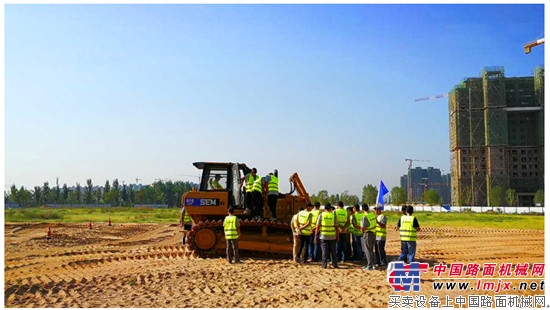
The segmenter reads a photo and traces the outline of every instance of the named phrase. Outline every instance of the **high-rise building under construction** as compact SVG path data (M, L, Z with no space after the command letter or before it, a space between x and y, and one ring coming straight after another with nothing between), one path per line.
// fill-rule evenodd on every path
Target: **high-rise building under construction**
M537 66L532 77L505 77L503 67L485 67L481 73L481 77L465 79L449 93L450 148L452 153L451 165L452 175L451 188L453 205L487 206L492 205L490 191L498 186L505 192L509 189L514 189L517 195L516 200L518 205L534 205L533 198L538 189L544 189L544 69Z

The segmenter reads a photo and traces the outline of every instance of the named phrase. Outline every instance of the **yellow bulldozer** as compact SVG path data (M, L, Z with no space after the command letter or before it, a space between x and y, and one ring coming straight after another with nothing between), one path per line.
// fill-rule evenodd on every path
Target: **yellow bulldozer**
M199 188L185 193L182 197L181 202L187 213L192 217L194 223L190 231L182 231L187 234L186 244L199 255L205 257L214 254L222 254L225 250L225 239L223 229L223 220L227 214L228 207L233 207L236 215L240 220L241 234L239 241L239 250L287 255L291 255L293 238L289 224L292 216L298 212L300 208L311 202L309 195L305 189L297 173L292 174L289 179L291 191L286 194L279 193L276 209L277 218L274 220L262 219L253 219L244 208L244 194L241 189L241 178L252 171L243 163L219 162L194 162L194 166L202 171ZM264 201L264 214L266 218L271 214ZM293 195L294 191L298 195Z

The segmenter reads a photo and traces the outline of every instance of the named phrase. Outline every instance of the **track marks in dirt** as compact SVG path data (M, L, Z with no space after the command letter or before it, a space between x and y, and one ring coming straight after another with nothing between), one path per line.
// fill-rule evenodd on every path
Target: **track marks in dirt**
M19 230L17 225L5 230L6 244L4 291L6 307L124 307L200 307L204 308L219 307L324 307L328 308L343 307L386 307L391 286L387 285L385 271L364 271L359 264L343 263L340 269L321 269L319 263L304 265L296 264L287 259L253 258L241 252L244 264L229 264L221 257L206 259L198 258L179 244L181 237L176 226L160 225L122 225L110 227L98 225L91 231L82 226L64 227L60 225L54 227L54 242L48 242L36 236L45 235L45 226L22 225ZM433 262L484 261L497 262L507 260L522 262L539 262L544 256L544 233L539 231L432 228L426 226L419 235L417 259ZM400 252L398 232L389 230L386 249L391 259Z

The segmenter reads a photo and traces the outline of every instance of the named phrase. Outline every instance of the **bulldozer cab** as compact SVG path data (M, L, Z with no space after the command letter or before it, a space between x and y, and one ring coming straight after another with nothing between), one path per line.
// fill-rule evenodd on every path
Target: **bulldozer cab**
M244 164L236 163L225 163L203 162L197 162L192 164L202 171L201 181L199 191L208 191L227 192L228 196L227 207L232 206L236 208L242 207L243 199L240 187L240 183L241 177L249 173L252 170Z

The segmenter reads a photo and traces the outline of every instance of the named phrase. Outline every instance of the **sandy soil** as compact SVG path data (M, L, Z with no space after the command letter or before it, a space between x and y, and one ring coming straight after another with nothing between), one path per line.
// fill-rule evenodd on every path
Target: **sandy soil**
M52 226L53 235L51 240L45 241L47 224L7 224L5 228L4 306L9 307L198 307L204 308L235 307L306 307L311 308L370 307L375 308L388 306L389 295L395 294L387 282L385 270L363 271L361 263L340 263L341 269L322 269L319 263L299 265L288 259L244 256L241 265L228 264L223 257L204 259L196 257L181 244L180 228L174 225L140 224L113 224L97 223L91 231L86 224L60 224ZM535 230L471 229L444 229L426 227L418 240L417 260L430 263L430 275L422 276L421 293L443 295L432 290L432 266L438 263L472 262L479 263L544 263L544 232ZM390 260L395 259L400 247L397 232L389 229L386 249Z

